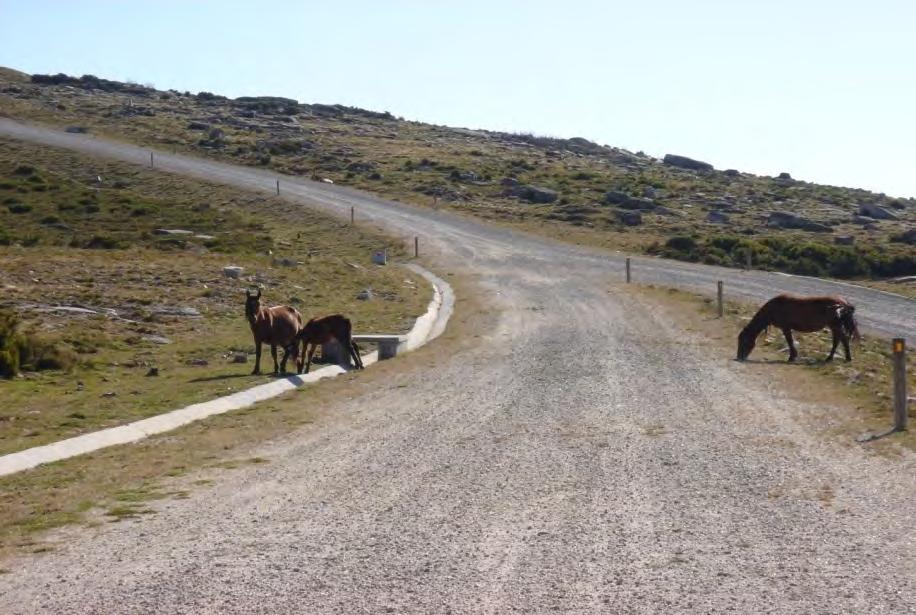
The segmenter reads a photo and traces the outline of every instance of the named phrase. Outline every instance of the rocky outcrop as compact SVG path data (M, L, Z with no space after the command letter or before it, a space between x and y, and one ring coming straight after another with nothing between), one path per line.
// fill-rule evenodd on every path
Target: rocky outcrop
M651 199L640 197L633 197L621 191L612 190L605 194L605 203L615 205L623 209L649 211L656 209L657 203Z
M775 228L796 229L817 232L831 232L831 227L788 212L777 211L769 214L767 221L767 226Z
M713 165L684 156L670 154L666 154L663 160L664 164L684 169L700 171L710 171L714 170Z
M532 203L536 203L540 204L556 202L559 194L555 191L540 187L531 185L519 185L510 187L505 192L507 196L512 196Z
M617 210L617 216L621 223L628 226L636 226L641 225L643 221L641 213L639 211L621 210Z
M725 213L717 210L713 210L708 212L707 219L708 222L716 224L725 224L729 223L729 216Z
M871 203L861 203L859 206L859 214L862 216L866 216L873 219L884 220L895 220L899 217L882 207Z

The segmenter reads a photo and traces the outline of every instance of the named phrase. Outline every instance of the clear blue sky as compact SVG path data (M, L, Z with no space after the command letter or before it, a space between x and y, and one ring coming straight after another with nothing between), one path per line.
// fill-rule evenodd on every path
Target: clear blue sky
M63 72L150 83L162 89L205 90L228 95L281 95L307 102L339 103L392 112L405 118L455 126L531 132L560 137L577 136L658 156L676 152L705 160L716 166L772 175L786 170L799 179L867 188L897 196L916 196L916 2L881 0L740 1L685 0L514 2L468 0L450 3L396 1L294 2L196 2L0 1L0 64L28 72Z

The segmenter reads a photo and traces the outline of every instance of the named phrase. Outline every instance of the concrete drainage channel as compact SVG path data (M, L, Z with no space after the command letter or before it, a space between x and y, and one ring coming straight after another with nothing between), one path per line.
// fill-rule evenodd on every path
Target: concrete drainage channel
M206 402L200 403L121 426L110 428L6 455L0 457L0 476L8 475L44 464L65 459L111 446L134 442L155 434L162 433L210 416L244 408L310 383L347 372L343 367L329 365L304 375L291 376ZM445 329L454 307L454 293L449 284L417 264L405 265L429 281L433 287L433 297L425 313L417 319L407 336L406 349L410 351L420 347L439 336ZM364 367L378 362L378 351L363 356Z

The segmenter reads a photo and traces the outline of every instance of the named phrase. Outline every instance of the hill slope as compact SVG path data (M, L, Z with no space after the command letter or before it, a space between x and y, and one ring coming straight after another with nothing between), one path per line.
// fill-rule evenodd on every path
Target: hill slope
M328 179L408 202L448 208L580 243L643 251L681 259L742 267L749 251L756 267L806 274L853 278L882 278L916 274L916 200L893 198L863 190L813 184L788 177L761 177L733 170L719 171L702 162L671 154L662 160L577 138L559 139L437 126L401 120L389 114L335 105L305 104L282 97L244 97L233 100L203 91L195 95L96 78L34 75L27 80L12 70L0 72L0 114L123 138L141 143L272 168L278 172Z

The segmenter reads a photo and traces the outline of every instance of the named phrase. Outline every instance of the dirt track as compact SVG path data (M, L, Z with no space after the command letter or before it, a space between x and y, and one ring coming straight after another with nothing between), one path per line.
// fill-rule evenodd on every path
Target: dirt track
M161 506L156 516L93 530L60 551L6 565L13 572L0 576L0 612L179 612L344 613L371 612L846 613L916 613L916 539L909 514L916 509L916 458L909 453L894 459L865 455L857 445L810 436L800 419L812 409L772 392L757 368L701 352L650 304L609 281L619 277L620 262L435 212L398 206L336 187L283 179L283 194L348 214L350 206L403 236L421 235L440 271L473 274L498 313L498 324L474 349L437 360L436 370L412 370L396 382L337 404L333 412L346 418L259 449L272 463L240 471L218 486ZM825 282L640 259L636 274L644 280L707 288L718 279L748 296L765 297L779 290L831 290ZM916 337L914 301L844 286L838 291L859 304L863 322L873 330ZM273 188L274 176L259 171L161 154L156 166L248 187ZM0 131L143 163L147 151L78 136L24 129L0 119Z

